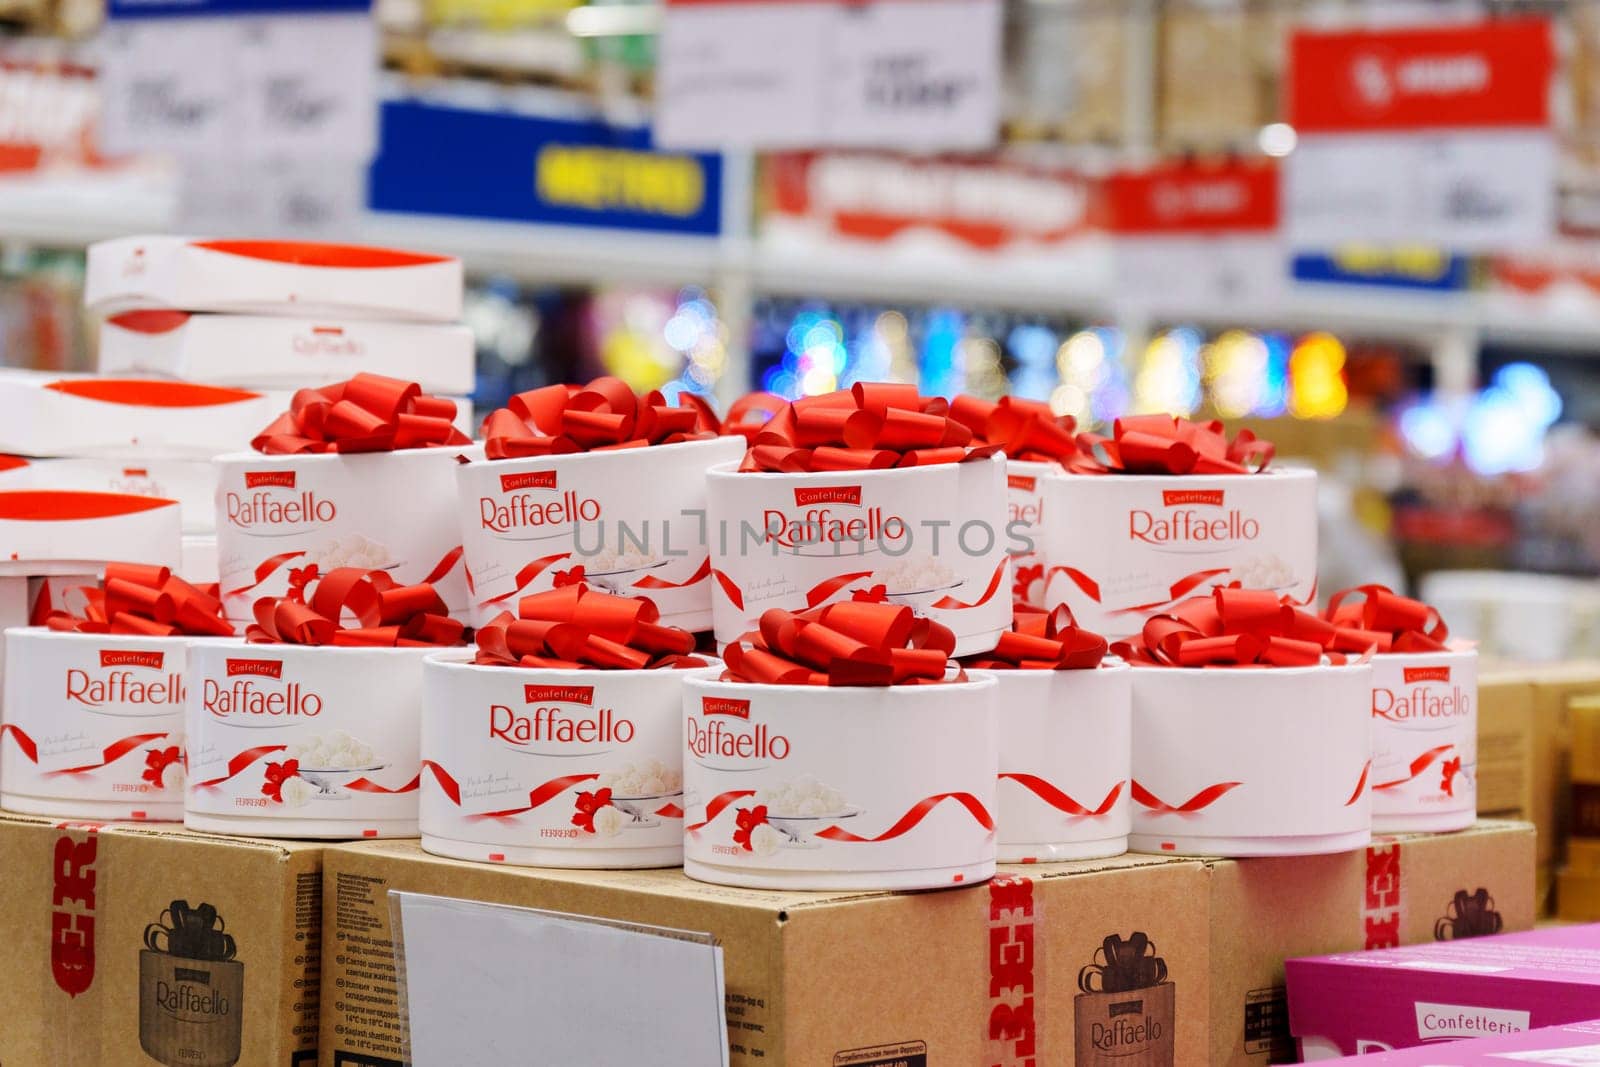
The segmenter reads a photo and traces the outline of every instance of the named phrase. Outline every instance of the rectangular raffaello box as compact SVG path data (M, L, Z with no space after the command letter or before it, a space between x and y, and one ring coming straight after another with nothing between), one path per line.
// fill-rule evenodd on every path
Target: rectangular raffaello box
M101 326L98 365L102 375L175 378L217 385L261 389L288 389L328 385L364 371L417 381L425 391L447 395L471 394L475 383L475 351L472 333L465 325L260 315L202 314L155 308L128 311L108 317Z
M152 235L107 240L89 246L84 301L93 312L112 313L133 308L301 315L329 315L414 321L451 321L460 318L462 303L462 266L454 257L380 248L305 242L258 240L211 240Z

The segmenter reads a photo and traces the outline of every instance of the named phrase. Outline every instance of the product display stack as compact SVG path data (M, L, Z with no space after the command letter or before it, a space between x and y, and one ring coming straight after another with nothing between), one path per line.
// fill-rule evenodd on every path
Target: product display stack
M1436 610L1372 584L1317 602L1315 473L1273 466L1269 442L1169 416L1130 417L1098 437L1030 401L924 397L910 384L876 382L791 402L751 393L721 417L703 398L639 394L616 377L525 391L485 419L474 442L463 409L459 263L387 250L157 239L97 247L89 292L107 319L106 367L208 381L0 382L48 400L28 440L64 426L114 434L127 449L182 443L213 486L217 574L182 569L178 503L93 493L0 491L0 537L10 537L17 625L8 630L0 782L0 832L41 850L55 819L96 821L61 847L91 867L105 820L184 822L143 833L202 862L284 860L324 871L264 902L172 865L160 908L105 881L94 938L124 940L139 915L138 979L95 1038L114 1061L132 1041L162 1062L279 1063L281 1051L386 1067L490 1026L498 995L478 981L441 1031L422 971L402 987L409 891L708 934L724 947L730 1063L1245 1062L1287 1044L1281 987L1286 956L1521 928L1531 923L1531 839L1523 826L1475 822L1477 654L1452 642ZM1252 942L1238 933L1262 893L1300 898L1298 921ZM133 399L167 412L154 432L70 408ZM298 933L303 950L256 970L250 924ZM284 986L301 990L253 1047L239 1003L269 1003ZM85 934L69 913L51 955L81 984ZM322 906L335 953L324 983L305 932ZM71 598L28 601L30 579L71 574ZM223 1020L203 1020L187 1005L204 985ZM248 446L213 455L223 425Z
M101 242L90 248L84 299L100 320L98 370L106 381L79 384L103 401L116 398L119 382L166 410L132 431L132 436L166 441L162 463L112 462L39 470L35 477L50 485L72 477L71 487L101 488L106 478L126 491L179 498L185 505L185 573L208 582L219 577L216 538L229 509L213 505L220 470L209 462L215 455L249 448L251 433L284 408L295 390L327 386L365 371L417 382L425 392L460 398L472 392L474 356L472 333L457 321L461 313L461 267L455 258L383 249L284 241L232 241L143 236ZM220 406L229 400L250 406L225 415L226 434L207 440L174 441L172 422L177 415L229 410ZM42 424L107 430L102 417L95 412L38 410ZM470 402L457 399L463 426L470 429Z

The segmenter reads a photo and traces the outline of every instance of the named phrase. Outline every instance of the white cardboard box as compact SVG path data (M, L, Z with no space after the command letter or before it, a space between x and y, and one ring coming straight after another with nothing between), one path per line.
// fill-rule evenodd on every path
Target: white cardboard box
M133 379L51 378L43 375L0 375L0 451L31 457L113 457L124 460L166 458L208 459L220 453L243 448L288 405L288 396L183 382Z
M1067 603L1080 625L1112 638L1136 635L1149 615L1165 611L1188 596L1207 594L1214 585L1239 581L1245 588L1270 589L1304 604L1315 596L1317 569L1316 475L1312 470L1276 469L1249 475L1052 475L1046 481L1044 499L1051 518L1045 529L1046 607Z
M217 559L226 613L230 619L249 621L256 598L285 594L290 570L315 564L321 574L341 565L383 569L403 586L431 580L454 616L465 619L468 598L457 517L456 476L458 457L482 454L477 445L349 454L283 455L240 453L219 458Z
M996 682L992 674L972 671L967 682L869 688L745 684L719 681L715 669L693 673L684 684L685 871L690 877L722 884L771 889L890 889L937 888L986 879L994 872L996 845L993 818L997 774Z
M49 458L0 457L0 487L93 491L151 497L176 501L180 506L185 534L205 534L215 530L216 467L207 459L121 458L107 457Z
M708 514L714 586L712 601L717 641L723 646L753 628L763 613L772 608L800 611L859 593L909 607L954 631L957 656L989 651L1011 622L1005 460L997 455L982 460L895 469L793 473L739 472L733 464L713 468L708 475Z
M571 868L631 868L681 865L683 852L682 718L684 670L557 670L475 665L470 651L448 651L429 659L423 671L421 834L426 851L464 859Z
M189 773L184 820L191 829L251 836L330 838L417 837L422 664L437 648L367 648L206 641L191 647L186 722Z
M426 394L469 395L475 386L475 347L472 332L464 325L279 316L198 314L162 309L141 309L113 315L101 324L98 364L101 374L116 376L167 377L234 387L288 389L328 385L365 371L419 383Z
M151 235L97 242L89 247L84 300L90 309L104 314L139 307L202 311L356 317L441 322L456 321L461 315L463 279L460 261L452 257L375 248L287 241L214 240Z

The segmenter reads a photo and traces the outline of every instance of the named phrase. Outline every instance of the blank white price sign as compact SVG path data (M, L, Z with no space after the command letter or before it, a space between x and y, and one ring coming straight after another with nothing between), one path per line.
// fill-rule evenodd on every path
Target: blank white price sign
M537 1064L552 1067L726 1067L728 1060L722 952L708 935L410 893L393 893L392 902L401 935L411 1063L416 1067L458 1067L462 1064Z
M199 0L165 14L164 0L130 6L129 0L114 0L100 49L105 98L102 137L111 152L165 151L184 155L370 158L376 147L377 34L369 12L345 0L293 0L292 12L261 0Z
M865 3L768 0L669 0L658 49L656 144L668 148L868 146L931 150L983 148L996 142L999 121L1001 29L1000 0L871 0Z

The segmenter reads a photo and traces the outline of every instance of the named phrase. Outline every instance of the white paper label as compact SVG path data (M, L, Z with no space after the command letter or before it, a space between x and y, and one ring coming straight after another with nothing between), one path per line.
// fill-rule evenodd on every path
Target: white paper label
M1317 134L1304 136L1285 162L1285 188L1289 235L1295 247L1332 248L1355 242L1432 244L1462 252L1485 251L1547 241L1554 231L1556 200L1556 146L1547 129L1495 131L1442 131L1434 134L1406 133Z
M421 1067L468 1063L499 1064L529 1062L530 1047L537 1047L536 1063L623 1067L645 1062L664 1067L714 1067L728 1064L722 949L707 935L406 893L396 894L403 945L411 1062ZM617 1006L601 1015L600 1005Z
M198 155L369 158L376 146L377 30L367 15L298 14L269 16L132 19L112 22L103 36L104 119L101 133L110 152L164 151Z
M1000 5L994 0L883 0L863 4L726 2L669 4L660 41L656 141L663 147L860 145L919 148L979 148L993 143L999 129Z

